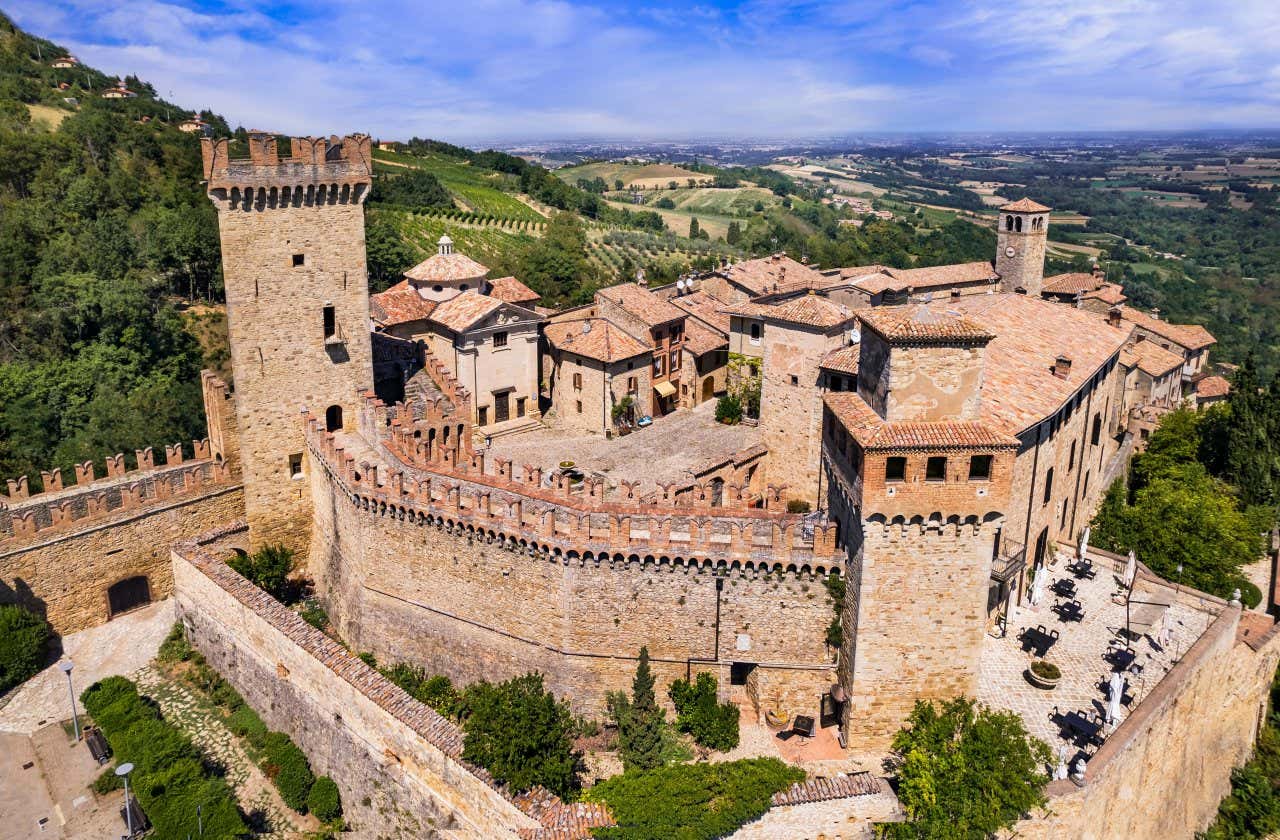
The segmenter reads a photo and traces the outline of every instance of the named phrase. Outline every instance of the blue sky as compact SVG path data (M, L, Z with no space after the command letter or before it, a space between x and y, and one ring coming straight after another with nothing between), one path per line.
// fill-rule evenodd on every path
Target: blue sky
M107 73L140 75L184 105L213 108L246 127L315 134L361 130L386 138L426 136L463 142L484 139L599 137L797 137L883 131L1029 131L1280 127L1280 1L1250 0L1220 3L1143 0L1030 0L965 2L863 2L629 3L522 0L259 2L151 0L3 0L5 9L24 28L64 44Z

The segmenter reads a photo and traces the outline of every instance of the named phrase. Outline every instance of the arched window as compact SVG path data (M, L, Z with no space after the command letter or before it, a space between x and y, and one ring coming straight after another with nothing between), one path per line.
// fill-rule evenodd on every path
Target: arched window
M1006 230L1012 231L1014 228L1014 216L1010 215L1006 217Z
M343 416L342 407L338 405L331 405L326 410L326 427L328 431L332 432L343 428Z
M122 580L112 585L108 590L108 596L109 608L111 617L145 605L151 602L151 598L148 579L144 576L137 576Z
M1017 216L1014 220L1014 228L1016 232L1022 232L1022 218Z

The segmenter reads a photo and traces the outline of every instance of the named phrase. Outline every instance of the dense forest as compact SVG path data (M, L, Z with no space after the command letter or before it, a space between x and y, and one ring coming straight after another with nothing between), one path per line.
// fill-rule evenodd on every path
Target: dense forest
M159 100L150 86L134 78L122 80L138 97L124 100L104 100L99 93L116 82L93 69L55 70L48 63L65 52L52 43L25 35L0 15L0 476L27 474L124 451L205 436L197 377L203 361L200 345L187 329L174 300L217 297L221 290L215 211L202 193L198 140L169 126L191 114Z

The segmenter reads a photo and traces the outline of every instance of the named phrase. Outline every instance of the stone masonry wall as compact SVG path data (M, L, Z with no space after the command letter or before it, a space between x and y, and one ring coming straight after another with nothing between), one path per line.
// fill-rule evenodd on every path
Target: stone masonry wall
M291 477L290 458L304 452L299 412L305 407L322 416L329 405L341 406L348 423L354 418L358 390L372 387L363 209L358 200L265 204L212 195L218 208L240 443L242 451L246 506L253 545L280 542L305 553L311 512L305 482ZM336 331L343 343L326 342L322 309L334 306Z
M539 825L459 761L462 737L455 727L416 702L338 645L230 570L202 547L189 543L174 547L172 561L178 610L191 642L263 718L271 728L287 732L304 751L317 774L331 775L340 786L346 818L354 838L425 837L512 838Z
M1270 619L1227 608L1185 656L1107 740L1088 764L1085 786L1078 787L1068 780L1050 782L1048 809L1016 825L1015 836L1029 840L1052 840L1066 837L1093 840L1122 837L1128 840L1162 840L1191 837L1211 823L1221 799L1230 791L1230 770L1248 759L1266 708L1268 691L1280 657L1280 642Z
M360 508L322 474L312 473L312 492L317 505L310 569L338 631L360 650L371 650L383 661L410 661L463 682L500 679L534 670L542 671L555 694L568 698L579 712L602 713L604 692L629 687L640 646L648 646L660 684L706 669L715 671L724 690L729 684L728 662L758 662L760 703L798 711L817 711L819 695L833 680L833 657L824 643L832 608L822 581L815 575L734 571L726 576L684 565L549 558L470 535Z
M36 535L35 540L0 546L0 603L18 602L45 613L55 631L63 635L96 626L110 619L107 589L118 581L140 575L147 577L152 599L168 598L174 587L167 546L207 530L209 524L243 516L243 494L240 485L207 485L199 494L177 497L141 508L118 511L102 519L87 520L82 527Z
M845 686L851 700L847 705L847 730L851 746L867 750L885 749L918 699L948 699L960 694L972 696L976 689L985 624L985 609L995 530L991 523L890 524L867 520L863 526L863 541L851 559L845 623L849 660Z
M820 469L822 404L819 361L826 353L840 345L842 335L829 336L815 330L770 323L762 367L760 428L769 452L766 469L768 483L787 486L783 498L808 500L816 509Z

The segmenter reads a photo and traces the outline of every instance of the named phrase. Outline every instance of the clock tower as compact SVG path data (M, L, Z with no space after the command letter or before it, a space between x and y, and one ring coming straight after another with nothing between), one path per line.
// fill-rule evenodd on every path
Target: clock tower
M1000 279L1002 291L1020 293L1039 298L1042 290L1050 208L1027 198L999 207L997 249L995 267Z

